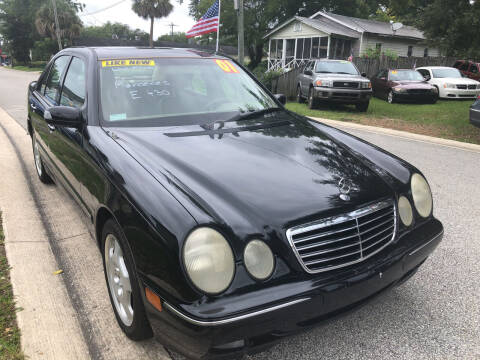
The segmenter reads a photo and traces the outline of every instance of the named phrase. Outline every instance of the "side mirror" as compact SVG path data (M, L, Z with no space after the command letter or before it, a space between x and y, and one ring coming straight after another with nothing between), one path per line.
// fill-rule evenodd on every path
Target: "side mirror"
M287 101L287 99L285 95L283 94L276 94L274 95L277 100L283 105L285 105Z
M36 90L37 86L37 81L34 81L30 83L29 86L29 90L30 92L34 92Z
M363 72L362 71L361 76L366 78L367 77L367 73Z
M425 76L424 77L425 81L429 81L431 78L431 77L427 75Z
M44 112L44 118L47 123L55 126L61 127L80 128L83 123L82 114L81 110L76 108L64 106L55 106Z
M310 70L305 70L304 73L305 75L312 76L313 74L314 73Z

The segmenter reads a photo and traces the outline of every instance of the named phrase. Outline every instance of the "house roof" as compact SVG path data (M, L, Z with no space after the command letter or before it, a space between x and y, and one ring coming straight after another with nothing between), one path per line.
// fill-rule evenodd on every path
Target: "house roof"
M325 12L319 12L311 17L311 19L322 18L327 18L351 29L355 31L371 33L390 36L406 37L424 40L425 38L423 32L414 27L405 25L394 33L390 23L372 20L356 18Z
M272 30L264 38L269 37L294 21L299 21L318 30L326 33L330 35L334 34L352 38L360 38L363 33L370 33L393 37L403 37L421 40L425 39L423 32L414 27L408 26L404 26L395 32L393 32L392 27L390 23L364 19L355 18L321 11L308 18L296 16Z
M280 30L294 21L299 21L318 30L328 34L329 35L333 34L340 35L353 38L359 38L361 34L359 32L352 30L347 27L341 25L336 22L326 18L315 19L296 16L280 25L263 37L267 38Z

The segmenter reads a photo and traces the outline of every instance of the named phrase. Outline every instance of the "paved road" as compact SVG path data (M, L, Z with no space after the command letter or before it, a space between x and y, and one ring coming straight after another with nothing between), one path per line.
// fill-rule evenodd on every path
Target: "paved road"
M480 220L480 185L480 152L445 146L360 130L347 130L356 135L378 145L411 162L424 171L431 184L435 202L435 214L445 225L445 237L443 242L414 278L348 317L285 340L268 351L248 358L252 360L276 359L480 359ZM59 241L56 250L56 256L65 263L71 284L66 289L92 301L82 301L77 309L77 315L89 336L91 355L100 358L121 358L121 356L107 356L118 346L125 346L120 335L107 325L112 319L111 312L104 299L96 299L106 294L102 287L93 286L92 278L101 282L101 267L94 242L76 220L71 228L61 227L71 219L75 219L78 213L73 203L55 187L48 187L35 183L34 190L39 196L38 204L51 220L50 237L61 240L80 234L84 242ZM152 343L147 343L140 348L128 345L129 351L135 352L138 358L153 358L156 347ZM13 79L11 88L24 94L28 80L24 74L16 76L9 74ZM21 105L18 100L22 98L11 95L7 101L0 95L0 105L18 111ZM34 177L31 155L25 149L22 153L30 176ZM5 83L0 81L0 93L4 93ZM17 120L21 121L26 117L18 112ZM104 329L112 329L114 335L104 333ZM14 139L26 148L25 140ZM0 80L4 77L4 71L0 69ZM75 296L70 297L75 303Z
M0 106L23 127L26 128L27 95L27 89L29 83L38 79L40 73L36 72L27 72L14 70L0 66Z

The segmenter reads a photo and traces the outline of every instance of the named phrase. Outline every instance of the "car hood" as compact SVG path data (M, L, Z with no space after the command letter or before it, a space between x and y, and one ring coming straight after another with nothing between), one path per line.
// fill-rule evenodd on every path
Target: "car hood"
M264 231L266 225L282 227L349 210L378 199L393 196L393 190L381 176L370 168L345 147L335 141L305 119L299 119L284 111L243 121L221 122L206 126L186 126L147 128L109 128L118 143L166 187L193 214L201 212L207 213L215 222ZM347 180L350 200L345 201L340 198L339 183L341 179ZM200 223L206 220L196 219Z
M465 85L474 84L479 84L480 82L477 81L472 79L466 78L436 78L433 80L444 83L452 83L458 85L462 85L467 84Z
M408 89L431 89L433 85L431 85L426 82L422 81L395 81L394 83L393 81L393 86L396 86Z

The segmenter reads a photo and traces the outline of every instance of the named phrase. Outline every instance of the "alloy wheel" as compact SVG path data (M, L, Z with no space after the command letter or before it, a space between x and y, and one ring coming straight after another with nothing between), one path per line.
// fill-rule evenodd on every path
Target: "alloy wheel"
M35 138L34 139L34 159L37 172L40 177L41 177L43 172L42 169L42 162L38 144Z
M132 288L128 271L125 262L124 255L119 242L114 235L110 234L106 237L105 244L105 264L109 288L111 293L115 308L121 320L126 326L130 326L133 322L134 312L132 305Z
M388 103L392 104L394 101L394 96L392 91L390 91L388 95Z

